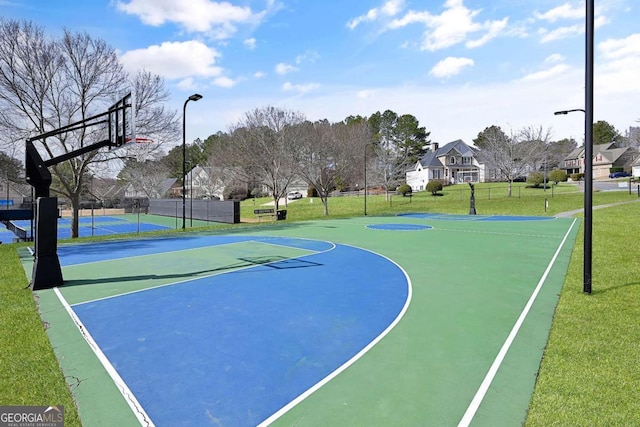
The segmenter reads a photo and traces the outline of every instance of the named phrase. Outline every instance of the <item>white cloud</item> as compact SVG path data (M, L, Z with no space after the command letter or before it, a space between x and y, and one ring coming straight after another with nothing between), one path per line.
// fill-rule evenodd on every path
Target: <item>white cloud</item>
M545 63L555 63L562 62L566 59L565 58L563 55L559 54L552 54L545 58Z
M183 91L188 91L195 90L197 86L194 79L190 77L188 77L178 82L176 85L177 88Z
M187 77L218 77L222 72L222 68L215 66L216 58L221 55L214 49L199 41L188 41L184 42L165 42L160 45L153 45L146 48L128 51L121 55L120 59L126 69L132 71L145 69L169 79L179 79Z
M316 83L298 84L293 84L290 82L285 82L282 87L283 91L288 92L292 91L297 92L302 94L310 92L320 87L320 85Z
M640 56L640 33L636 33L622 39L608 39L598 44L598 50L607 58L622 58L630 56Z
M206 33L217 39L223 39L228 38L236 32L236 24L253 24L258 23L265 17L265 12L255 13L248 7L236 6L226 1L219 2L208 0L192 0L186 1L164 0L137 0L123 1L117 0L116 7L120 10L129 14L138 16L143 23L152 26L160 26L168 22L174 23L180 26L187 32L195 32Z
M566 72L569 68L569 66L565 64L560 64L552 67L546 70L536 72L529 74L521 79L525 81L544 80L548 79L552 77L560 75Z
M351 20L347 23L347 27L352 30L362 23L367 22L372 22L382 17L392 17L397 15L404 7L404 0L389 0L380 7L371 9L365 14L357 17Z
M549 10L543 13L537 12L533 13L536 19L543 20L550 22L555 22L561 19L583 19L585 16L585 8L580 5L573 5L569 3L566 3L562 5Z
M360 99L370 99L375 97L376 93L374 90L370 90L366 89L365 90L361 90L356 93L357 98Z
M470 58L454 57L448 57L443 60L439 62L431 69L430 74L435 77L442 78L447 78L458 74L466 67L470 67L474 65L474 61Z
M585 23L575 24L576 25L558 27L558 28L552 30L548 30L544 28L540 29L538 33L542 35L541 42L545 43L557 40L575 36L583 34L585 31ZM609 22L608 18L602 16L594 18L594 26L596 29L601 27Z
M576 25L560 27L550 31L546 29L541 29L539 32L542 37L540 42L545 43L574 36L584 33L584 24L576 24Z
M243 41L243 43L247 48L251 50L255 49L256 45L256 39L254 38L248 38Z
M215 78L213 82L215 86L226 88L230 88L236 85L238 81L235 81L228 77L224 76L220 76L220 77Z
M637 99L640 92L640 79L637 78L640 74L640 32L621 39L608 39L598 44L597 48L604 59L598 68L599 76L595 83L598 90L603 93L615 93ZM630 95L635 92L637 95Z
M509 18L479 23L475 19L481 11L469 9L463 5L463 0L446 0L445 9L440 15L433 14L428 11L408 11L405 15L390 22L386 28L390 30L396 30L412 24L423 24L426 28L423 37L421 49L432 51L443 49L465 41L471 34L485 32L478 39L467 42L467 47L472 48L482 46L492 39L500 35L505 29Z
M320 58L320 56L316 51L312 50L307 50L302 54L298 55L295 60L296 64L300 64L304 62L308 62L313 63L318 59Z
M486 33L480 38L476 40L471 40L466 43L466 47L471 48L475 48L484 45L488 42L502 33L507 26L508 22L508 16L499 21L491 21L485 24L485 27L488 27Z
M278 63L275 68L276 73L280 75L284 75L294 71L295 71L299 70L297 68L290 64L284 63Z
M400 114L412 113L431 134L432 141L444 143L460 138L470 144L480 131L491 125L501 126L505 132L529 126L540 126L553 129L553 138L558 139L572 137L582 142L584 131L584 118L580 115L554 116L553 112L560 109L581 107L584 102L584 73L581 67L575 67L547 79L539 80L501 80L493 83L481 84L468 83L463 85L451 84L375 86L367 84L351 86L328 86L323 84L319 89L301 96L290 96L295 92L284 92L277 96L267 96L253 93L245 96L229 95L225 101L213 103L206 110L207 118L200 130L194 125L188 128L195 136L212 134L212 130L225 130L230 123L237 122L245 112L253 109L258 105L273 105L303 112L310 121L326 119L333 122L338 122L351 115L369 116L377 111L393 110ZM632 75L640 75L638 64L626 71L630 78L619 82L619 87L628 82L635 88L633 92L613 92L613 88L604 92L601 83L616 77L609 65L598 64L595 75L597 103L595 120L606 120L620 130L637 125L638 113L637 104L640 94L640 80ZM199 109L194 108L191 114L195 117Z
M261 71L257 71L259 72L255 72L253 75L254 78L259 79L266 77L266 73L265 73Z

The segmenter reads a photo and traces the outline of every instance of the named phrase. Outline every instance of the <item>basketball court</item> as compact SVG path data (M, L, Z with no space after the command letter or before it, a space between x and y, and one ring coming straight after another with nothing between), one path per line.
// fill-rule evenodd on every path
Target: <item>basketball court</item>
M278 222L259 227L238 228L218 233L194 233L176 237L144 238L59 245L58 252L65 285L35 292L47 331L74 394L84 424L140 425L309 426L332 425L366 426L467 425L480 426L519 425L523 422L579 225L576 219L562 218L410 214L391 217L365 217L294 223ZM26 273L31 274L32 256L22 253Z

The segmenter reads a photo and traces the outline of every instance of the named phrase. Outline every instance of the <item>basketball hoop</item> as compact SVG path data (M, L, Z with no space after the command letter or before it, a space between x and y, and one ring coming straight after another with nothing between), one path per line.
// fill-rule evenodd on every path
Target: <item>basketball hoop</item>
M154 141L152 139L143 137L138 137L132 138L128 137L125 139L125 143L135 142L136 144L139 143L153 143Z

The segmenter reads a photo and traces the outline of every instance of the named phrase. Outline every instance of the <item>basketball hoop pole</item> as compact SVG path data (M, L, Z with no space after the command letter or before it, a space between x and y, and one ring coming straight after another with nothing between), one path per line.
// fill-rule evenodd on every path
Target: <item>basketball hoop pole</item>
M31 290L38 290L62 286L64 282L57 252L57 224L58 214L57 197L50 197L50 189L52 182L52 177L48 168L90 152L106 147L118 147L125 142L126 136L127 121L125 112L131 109L133 104L129 103L132 95L128 94L105 112L36 136L26 140L25 153L25 167L26 181L34 189L36 200L34 245L35 246L33 270L30 285ZM109 138L93 143L45 160L40 155L34 145L34 141L106 123L108 126ZM118 115L123 116L118 121Z
M184 230L186 227L186 165L186 108L189 101L197 101L202 99L202 95L196 93L188 97L183 106L183 129L182 152L183 156L182 173L182 229Z

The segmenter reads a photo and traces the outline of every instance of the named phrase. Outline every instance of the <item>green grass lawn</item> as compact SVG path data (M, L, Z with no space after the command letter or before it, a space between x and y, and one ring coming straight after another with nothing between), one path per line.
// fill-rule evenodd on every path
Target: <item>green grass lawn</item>
M640 420L640 278L640 267L638 238L640 234L640 202L593 211L593 290L591 295L583 295L583 241L579 237L573 252L567 277L560 298L526 422L526 426L640 426Z
M640 262L638 258L637 239L640 234L640 202L593 211L593 295L582 294L582 239L578 239L561 296L526 423L530 426L640 425L640 329L637 324L640 317ZM64 405L66 426L80 426L69 388L82 379L64 378L39 317L35 301L17 255L17 247L27 244L2 244L0 250L0 353L0 405ZM506 186L493 183L476 185L475 193L477 214L550 215L581 208L585 197L572 185L566 184L554 187L554 191L513 186L512 197L507 197ZM389 200L384 196L367 196L367 214L372 215L389 215L405 212L430 212L464 214L469 212L469 188L461 185L446 187L440 196L434 197L424 191L410 198L394 195ZM321 200L305 198L279 208L287 210L287 222L324 218ZM333 197L329 201L330 218L364 215L364 196ZM593 206L638 200L637 195L623 192L594 193ZM241 203L241 217L255 219L254 209L271 200L267 199L251 199ZM234 225L215 225L216 228L256 226L243 223ZM163 234L181 233L183 230L172 230Z

